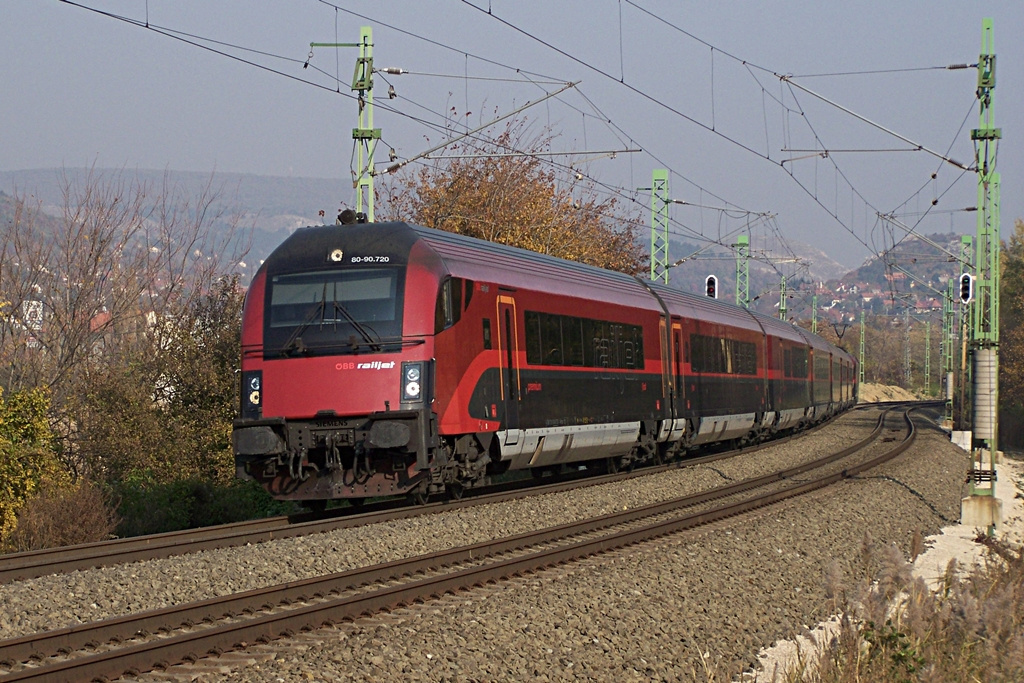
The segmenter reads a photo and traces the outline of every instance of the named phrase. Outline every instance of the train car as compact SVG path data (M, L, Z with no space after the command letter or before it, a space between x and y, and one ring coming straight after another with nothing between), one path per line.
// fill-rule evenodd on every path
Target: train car
M490 475L515 468L541 472L570 463L604 463L613 468L685 453L691 447L728 440L751 440L831 415L847 403L843 381L848 355L812 335L732 305L683 293L626 275L401 222L301 228L269 256L252 282L243 311L241 416L234 424L233 440L238 476L256 479L277 498L308 501L408 494L420 498L445 489L452 493L486 482Z

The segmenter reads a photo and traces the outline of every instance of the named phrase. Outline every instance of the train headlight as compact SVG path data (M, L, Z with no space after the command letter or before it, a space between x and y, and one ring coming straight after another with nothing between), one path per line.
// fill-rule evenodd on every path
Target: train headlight
M246 419L257 419L262 417L262 371L257 370L255 371L247 371L242 373L241 410L242 417Z
M417 402L422 400L422 395L423 389L422 380L423 366L422 362L407 362L402 364L402 402Z

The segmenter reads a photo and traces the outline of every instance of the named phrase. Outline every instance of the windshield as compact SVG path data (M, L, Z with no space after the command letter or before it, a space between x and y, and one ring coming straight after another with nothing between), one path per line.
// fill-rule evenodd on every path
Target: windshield
M297 355L317 355L376 352L401 342L402 324L402 268L339 268L338 269L274 275L269 278L264 326L264 356L270 358Z

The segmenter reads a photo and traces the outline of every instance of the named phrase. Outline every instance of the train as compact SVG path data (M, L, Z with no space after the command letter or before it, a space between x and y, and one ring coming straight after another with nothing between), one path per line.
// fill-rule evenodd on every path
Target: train
M848 352L797 326L714 298L683 292L661 283L495 243L401 222L314 226L298 229L269 255L252 280L242 309L240 414L233 424L232 440L237 476L259 482L273 497L323 508L329 500L349 499L354 505L370 497L407 496L422 502L435 493L457 496L506 472L526 469L536 475L568 467L617 469L668 461L710 444L758 442L780 431L801 429L852 407L857 397L857 363Z

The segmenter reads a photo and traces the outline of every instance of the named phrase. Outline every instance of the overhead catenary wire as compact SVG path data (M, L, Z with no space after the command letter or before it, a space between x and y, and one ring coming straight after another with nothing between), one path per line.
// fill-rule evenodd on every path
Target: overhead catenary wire
M638 208L642 206L642 202L636 196L635 192L631 192L625 188L606 183L597 185L600 187L605 188L611 195L623 197L623 198L633 202ZM420 125L426 125L430 126L435 130L445 130L443 126L436 123L432 123L421 118L412 116L398 108L388 107L379 104L382 110L392 112ZM257 67L294 79L295 77L289 74L273 69L261 64L241 59L238 56L229 54L215 50L214 51L234 59L238 59ZM708 192L708 194L714 196L714 194L684 176L673 169L673 174L683 179L685 182L693 184L695 187L700 188L702 192ZM801 183L798 179L794 178L800 186L824 208L826 207L817 196L816 192L809 189ZM366 16L364 15L359 15L337 5L320 0L322 4L335 8L336 14L338 11L351 13L357 16ZM713 55L714 51L719 51L724 55L733 59L737 58L725 51L718 48L711 44L701 40L702 44L708 45ZM838 218L838 205L837 210L833 211L826 208L826 211L831 215L837 218L838 221L846 227L852 234L856 235L852 228L847 226L842 220ZM495 60L489 60L483 57L477 55L473 55L473 59L479 59L493 64L502 66L504 68L512 68L498 62ZM462 50L459 50L435 41L432 41L436 44L464 55L468 58L470 54ZM767 154L756 153L760 157L776 163L780 163ZM302 82L322 88L326 90L323 86L311 81L303 79L295 79ZM720 132L714 129L716 128L713 122L712 125L708 130L729 140L728 136L722 136ZM743 62L745 68L750 69L750 68L763 69L760 67L747 62ZM850 186L851 190L856 190L845 175L840 174L844 181ZM639 7L636 3L626 0L626 4L637 8L643 11L647 11ZM278 56L263 52L264 51L253 50L252 54L265 54L277 58ZM401 31L409 34L410 35L416 35L410 32L407 32L392 25L388 26L397 31ZM70 2L70 0L61 0L80 7L85 7L78 2ZM191 44L197 44L197 46L206 49L210 49L209 45L200 45L193 41ZM624 70L623 68L619 81L626 81ZM762 97L771 96L771 94L766 90L762 90ZM428 108L427 111L430 111L432 116L444 117L436 112L434 112ZM607 119L607 123L610 127L614 125L610 119ZM247 49L240 46L235 46L231 49ZM380 22L376 19L369 19L377 23L385 24L384 22ZM661 164L666 167L671 168L671 164ZM179 36L172 36L179 40L183 39ZM353 97L344 93L339 93L351 98ZM101 12L110 16L115 16L113 14ZM289 60L293 62L298 62L302 60ZM424 39L422 36L416 36L417 38ZM166 29L170 32L173 32L173 29ZM231 44L224 43L225 47ZM622 4L620 1L620 14ZM536 82L543 84L543 81L538 81ZM745 148L744 144L740 144L740 146ZM653 158L657 159L657 156L652 155ZM338 92L335 88L332 92ZM538 75L538 79L543 77ZM632 136L628 138L632 141ZM693 38L697 40L700 40L695 37ZM522 72L525 73L533 73L531 72ZM183 31L181 35L185 35ZM184 42L192 42L187 40ZM329 77L329 74L324 74ZM851 226L852 226L853 221L851 221ZM781 100L777 100L776 101L781 102ZM767 70L763 70L769 73ZM866 243L862 242L867 246ZM409 100L404 101L409 102Z
M797 87L817 97L822 97L807 88L792 81L793 76L779 76L778 73L753 64L715 46L629 0L625 0L633 7L698 42L743 64L748 70L752 67L772 74L787 82L792 87ZM762 154L733 138L718 131L713 124L709 126L686 115L640 91L619 78L622 85L655 102L686 119L760 157L774 162L768 152ZM489 7L486 15L493 17L505 25L604 76L616 80L611 75L597 68L502 18L496 16ZM938 156L947 162L965 170L970 169L950 157L938 153L905 137L824 98L828 102L854 116L910 144L916 149ZM846 225L836 210L829 210L813 190L790 173L791 178L841 225L871 251L866 242L857 235L850 226ZM849 187L870 207L870 204L841 171L833 160L833 165ZM925 70L967 68L968 65L958 64L945 67L926 67ZM484 11L468 0L461 1L479 11ZM767 89L762 88L762 93L768 93Z
M750 146L694 118L624 81L620 81L607 72L563 50L498 16L489 9L485 11L467 0L460 0L465 4L481 12L514 30L594 72L617 82L636 94L680 117L756 156L777 165L784 167L782 163L771 158L770 153L761 153ZM817 203L851 234L867 247L866 243L848 225L847 227L836 211L828 209L820 199L803 183L790 173L790 177ZM704 41L660 18L655 17L684 34L709 47L716 47ZM749 67L757 66L719 49L720 52ZM646 13L651 14L628 0L626 1ZM767 73L775 73L762 67L755 67ZM852 188L852 184L844 177L848 185Z
M200 36L120 15L95 8L73 0L62 0L62 2L149 30L159 34L269 72L355 100L357 96L341 91L339 74L331 74L313 65L313 70L334 81L334 88L329 88L323 85L210 46L218 45L276 59L281 59L294 64L302 64L306 69L311 66L308 59L304 61ZM333 8L336 12L343 12L366 19L441 47L469 56L469 53L366 16L331 3L318 0L322 4ZM410 115L394 107L378 102L375 106L382 110L401 116L409 120L445 133L450 133L443 123L432 123L424 119ZM476 55L471 55L476 59L508 69L525 76L536 85L542 85L551 77L513 67ZM639 206L637 198L624 188L606 183L599 183L609 192ZM413 103L443 121L448 120L443 115L417 103ZM684 176L676 174L703 192L709 192ZM614 125L610 118L604 117L608 125ZM695 238L701 237L699 233L694 233Z

